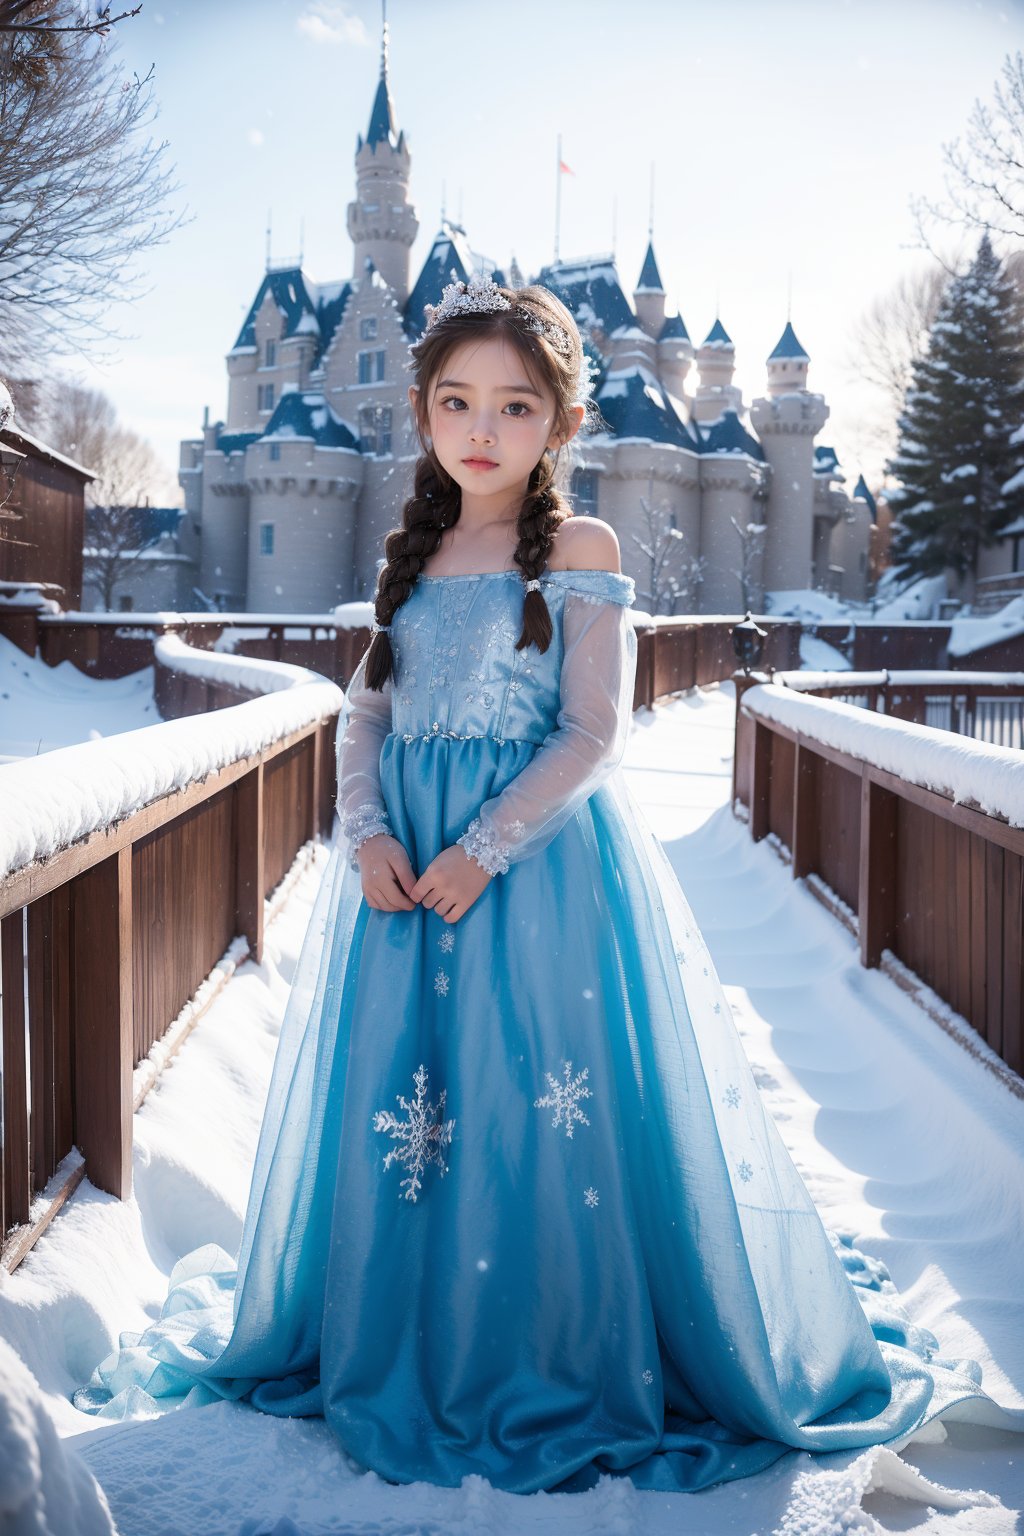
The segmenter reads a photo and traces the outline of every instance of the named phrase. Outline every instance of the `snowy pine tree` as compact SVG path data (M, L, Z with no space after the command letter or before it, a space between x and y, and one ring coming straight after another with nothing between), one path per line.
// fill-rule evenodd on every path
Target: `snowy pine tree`
M900 482L888 499L895 515L892 527L891 560L898 577L934 576L948 569L962 576L975 575L979 548L992 543L994 532L1024 510L1024 485L1003 489L1024 463L1022 444L1012 441L1024 415L1024 342L1020 301L985 232L970 270L950 280L937 313L924 355L916 361L899 422L899 447L885 468Z

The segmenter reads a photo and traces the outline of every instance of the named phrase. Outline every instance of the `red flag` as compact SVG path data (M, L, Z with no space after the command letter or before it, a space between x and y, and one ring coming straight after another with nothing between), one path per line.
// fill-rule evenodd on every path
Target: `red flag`
M559 165L560 171L567 172L574 175L575 174L571 169L564 161L560 160Z

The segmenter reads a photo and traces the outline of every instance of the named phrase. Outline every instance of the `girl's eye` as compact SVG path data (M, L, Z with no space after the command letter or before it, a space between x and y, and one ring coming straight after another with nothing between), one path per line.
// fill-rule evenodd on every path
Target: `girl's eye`
M531 413L530 408L525 402L519 401L513 401L505 408L518 407L516 413L516 419L521 419L522 417ZM464 404L461 397L453 396L448 396L443 398L440 402L441 406L446 406L454 402L458 402Z

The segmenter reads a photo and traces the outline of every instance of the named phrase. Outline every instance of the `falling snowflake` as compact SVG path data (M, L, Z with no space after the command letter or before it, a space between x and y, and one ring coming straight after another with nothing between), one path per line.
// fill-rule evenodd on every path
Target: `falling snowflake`
M652 1384L654 1380L653 1372L648 1368L642 1372L642 1379L646 1385Z
M447 996L449 989L449 977L443 968L439 967L434 980L434 989L438 996Z
M442 1090L436 1107L425 1100L428 1073L421 1063L414 1075L416 1094L411 1104L401 1095L395 1096L408 1118L399 1120L391 1111L377 1110L373 1118L373 1129L378 1132L385 1132L402 1144L389 1151L384 1160L385 1170L395 1161L404 1164L409 1170L408 1176L401 1181L399 1199L404 1188L406 1199L417 1200L417 1192L421 1186L421 1174L426 1164L436 1163L442 1178L447 1170L441 1150L451 1142L454 1119L443 1121L447 1090Z
M588 1187L584 1193L585 1204L589 1207L596 1207L599 1202L599 1197L597 1191L592 1187Z
M733 1084L729 1084L723 1096L723 1101L732 1107L738 1106L741 1097L738 1088Z
M455 937L454 930L449 927L443 931L438 940L439 946L443 952L449 953L454 949Z
M549 1073L544 1073L552 1091L543 1097L534 1100L534 1107L553 1107L556 1111L551 1123L554 1128L564 1123L567 1137L572 1138L574 1133L574 1122L590 1125L589 1119L579 1108L579 1099L592 1096L591 1090L583 1085L590 1069L584 1068L572 1078L571 1074L572 1061L564 1061L564 1082L560 1083Z
M753 1168L745 1158L738 1165L737 1170L740 1177L744 1182L749 1181L753 1176Z

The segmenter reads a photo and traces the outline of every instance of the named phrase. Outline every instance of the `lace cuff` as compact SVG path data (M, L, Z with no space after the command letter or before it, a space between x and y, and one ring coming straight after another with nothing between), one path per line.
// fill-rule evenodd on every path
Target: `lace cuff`
M349 864L354 870L359 868L356 854L359 847L371 837L382 833L393 836L393 831L387 811L373 804L367 804L345 814L342 819L342 829L345 836L349 841Z
M466 853L491 875L507 873L509 868L509 854L513 845L499 841L493 829L486 828L478 817L471 821L465 833L456 840ZM520 836L526 827L520 820L512 823L509 830L515 836Z

